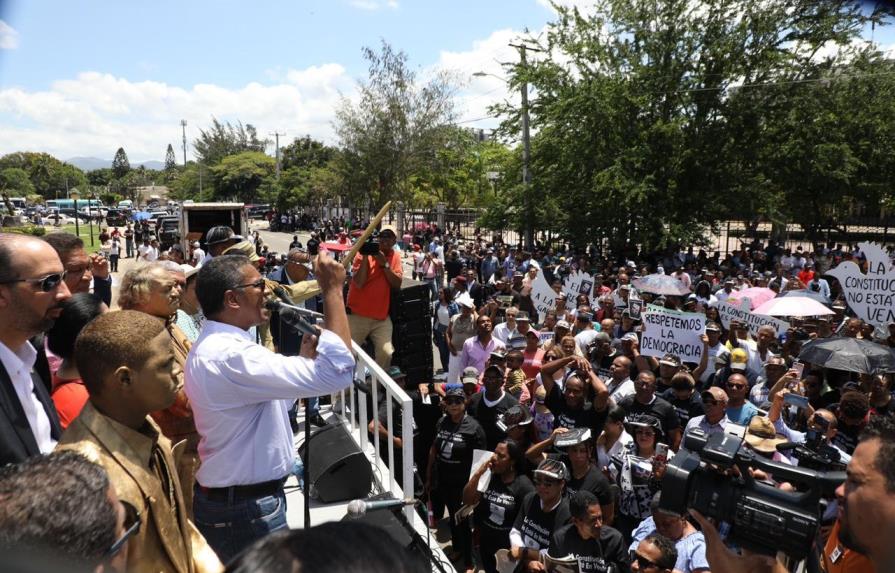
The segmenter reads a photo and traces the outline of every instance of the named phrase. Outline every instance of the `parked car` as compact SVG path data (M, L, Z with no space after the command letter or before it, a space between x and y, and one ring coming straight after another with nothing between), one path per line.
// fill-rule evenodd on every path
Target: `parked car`
M159 240L161 249L165 250L169 248L180 240L179 226L180 222L177 217L163 217L158 220L158 225L156 234Z
M109 209L106 215L106 221L107 225L112 227L119 226L125 226L127 221L127 216L125 212L121 210L117 209Z
M55 226L74 225L75 223L75 219L67 215L59 213L54 213L45 216L41 220L41 224L46 226L47 225Z

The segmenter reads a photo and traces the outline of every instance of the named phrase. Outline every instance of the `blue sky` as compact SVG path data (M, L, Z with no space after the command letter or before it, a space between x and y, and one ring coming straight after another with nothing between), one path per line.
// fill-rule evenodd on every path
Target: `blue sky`
M457 99L458 113L465 125L489 128L496 120L468 121L486 116L488 103L507 96L503 82L493 77L471 78L479 70L501 76L500 62L518 57L507 44L526 28L539 32L553 16L548 0L297 0L0 0L0 154L18 150L46 151L64 159L82 155L110 159L121 145L132 160L162 159L168 142L180 151L180 119L187 119L190 141L215 117L252 123L264 137L275 130L286 133L286 141L308 134L334 144L331 121L340 96L352 96L356 80L367 75L361 47L378 46L382 38L409 55L411 63L424 75L438 69L450 69L466 80ZM876 39L895 46L891 30ZM588 4L587 0L559 0L564 3Z

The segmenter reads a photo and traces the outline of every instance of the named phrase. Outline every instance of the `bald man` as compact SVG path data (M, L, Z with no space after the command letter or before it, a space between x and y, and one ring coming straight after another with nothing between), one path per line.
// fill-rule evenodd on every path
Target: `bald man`
M30 338L49 329L62 312L61 304L72 295L64 280L65 274L62 262L54 249L42 240L24 235L0 233L0 399L5 405L0 411L0 466L23 461L30 457L53 450L61 434L59 421L45 384L34 371L37 352L30 342Z

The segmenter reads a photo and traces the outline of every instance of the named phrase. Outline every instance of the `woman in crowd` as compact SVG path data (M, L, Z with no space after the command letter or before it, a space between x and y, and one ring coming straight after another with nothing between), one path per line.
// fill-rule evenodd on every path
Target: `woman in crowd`
M495 555L499 549L510 547L509 534L522 502L526 495L535 491L533 483L521 470L525 465L524 448L510 438L496 445L494 456L474 473L464 488L463 495L464 505L475 505L474 521L479 537L479 546L483 569L488 573L496 572ZM490 469L492 474L489 484L485 492L481 493L477 490L478 482L485 471Z
M475 335L477 314L474 309L474 302L466 292L457 297L456 303L459 307L459 313L451 317L446 332L446 339L449 352L448 373L448 383L457 383L461 374L460 357L464 342Z
M549 458L542 461L535 472L534 484L537 490L524 498L510 533L510 557L523 563L524 570L535 571L540 564L540 550L548 550L551 533L571 520L567 499L563 494L569 474L565 465L559 460Z
M566 492L569 497L577 491L588 491L597 497L601 507L604 525L612 525L614 518L614 498L612 488L606 476L600 471L594 462L593 453L594 449L593 438L588 438L578 443L564 448L569 463L570 477L566 485Z
M77 417L89 397L74 359L74 349L76 338L86 324L109 309L90 293L78 293L62 303L62 312L52 327L47 333L47 342L49 350L62 359L59 369L52 374L52 386L51 397L56 408L62 428L66 429L73 419Z
M457 303L453 301L453 290L449 287L442 287L438 292L438 299L435 303L433 317L433 338L439 353L442 371L446 371L449 361L450 353L446 336L452 317L460 313Z
M462 388L454 387L447 391L444 400L446 414L437 422L435 441L430 449L427 472L426 491L431 492L435 487L439 497L446 505L448 510L453 552L452 558L462 561L462 565L467 568L472 567L472 551L469 525L465 522L456 523L453 516L462 508L463 490L468 481L474 449L486 449L486 439L484 429L473 417L466 414L466 401Z
M664 474L665 466L664 462L655 458L656 446L663 434L662 424L658 418L647 414L643 414L631 418L628 424L633 431L634 441L627 446L620 455L611 459L610 472L620 489L617 517L614 525L629 541L632 530L644 519L650 515L650 502L655 492L659 490L661 478Z
M626 415L624 410L615 404L610 404L603 431L596 441L596 458L597 467L608 475L612 457L618 457L634 439L626 430L624 424Z

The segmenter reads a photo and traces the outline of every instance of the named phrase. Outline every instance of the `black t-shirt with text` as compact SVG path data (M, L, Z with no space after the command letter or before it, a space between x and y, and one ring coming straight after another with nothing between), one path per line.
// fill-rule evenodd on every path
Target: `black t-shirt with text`
M567 499L563 497L557 506L549 512L542 510L540 498L536 492L532 492L524 498L521 508L512 527L520 532L526 548L538 550L548 548L552 532L571 521Z
M535 492L535 487L529 478L524 475L517 475L511 484L504 483L500 476L492 475L491 481L487 490L482 494L474 514L476 526L487 529L491 533L508 535L515 521L523 501L528 494Z
M665 436L662 441L667 441L667 436L669 431L680 428L680 422L675 408L667 401L659 396L655 396L652 402L646 405L637 401L635 395L631 395L621 400L617 405L625 411L627 419L639 414L649 414L657 418L661 421Z
M486 438L483 428L475 419L468 415L464 415L460 422L456 424L447 416L442 417L437 424L435 441L434 443L438 476L439 483L454 484L464 484L468 482L474 449L485 449Z
M583 540L573 523L556 530L551 537L548 555L555 558L559 559L569 556L573 556L577 558L580 573L607 573L614 570L609 568L615 565L615 571L622 572L629 572L629 558L626 545L620 532L610 526L602 526L600 530L600 538Z
M573 409L569 407L558 384L554 384L553 388L546 398L545 405L554 415L554 427L561 427L570 429L579 427L590 428L593 436L597 436L601 433L607 417L608 407L601 412L595 411L592 403L585 401L580 409Z
M588 491L594 494L601 505L608 505L612 503L613 498L612 496L611 485L605 475L592 464L589 468L585 475L580 478L571 477L567 483L565 492L567 496L571 497L576 491Z
M680 427L685 427L689 419L704 414L704 408L700 396L697 392L693 392L690 397L684 400L678 399L673 389L668 389L660 396L670 403L677 413Z
M484 392L478 392L471 397L467 408L467 413L478 421L482 426L485 432L487 449L493 451L497 444L506 437L506 433L497 427L497 418L513 406L518 404L518 400L510 394L505 392L501 399L493 406L489 406L484 402L485 397Z

